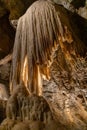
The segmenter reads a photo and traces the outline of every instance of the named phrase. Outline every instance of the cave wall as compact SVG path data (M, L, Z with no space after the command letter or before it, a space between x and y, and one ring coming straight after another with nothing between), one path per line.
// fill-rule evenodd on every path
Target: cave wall
M14 43L15 34L15 30L11 24L9 20L9 12L6 8L2 7L0 7L0 59L7 55L9 53L10 53L13 47Z

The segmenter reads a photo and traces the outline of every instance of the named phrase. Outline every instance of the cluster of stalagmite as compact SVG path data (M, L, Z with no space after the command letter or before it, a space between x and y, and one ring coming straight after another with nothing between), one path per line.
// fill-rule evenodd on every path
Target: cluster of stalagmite
M36 120L38 121L49 122L49 120L52 120L52 115L50 111L50 108L49 108L47 103L43 97L39 97L34 95L32 96L27 95L26 90L24 94L24 91L25 90L24 86L20 85L18 86L17 87L10 98L9 98L6 109L6 115L8 119L18 120L23 121L27 120L36 121Z
M23 129L24 128L27 130L26 127L29 127L27 128L31 130L33 129L32 126L33 124L34 129L36 129L38 128L36 128L41 126L43 128L42 126L48 124L52 121L53 121L53 116L48 103L44 98L39 96L33 95L28 95L28 94L24 86L22 85L18 85L13 92L9 99L7 103L6 110L6 118L2 123L0 126L0 130L4 130L2 129L9 130L17 129L19 130L19 128ZM37 126L35 128L35 126L36 123L36 125ZM39 130L39 128L38 129Z

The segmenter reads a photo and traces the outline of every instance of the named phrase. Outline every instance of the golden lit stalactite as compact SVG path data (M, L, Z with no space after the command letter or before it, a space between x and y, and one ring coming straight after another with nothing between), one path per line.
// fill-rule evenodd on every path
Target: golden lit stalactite
M50 80L50 66L51 62L49 61L50 62L46 65L41 66L37 65L39 64L35 65L34 69L33 84L33 88L31 88L33 92L33 93L37 93L39 96L42 95L42 82L43 78L45 80ZM23 80L24 86L25 86L27 91L29 94L30 95L31 94L30 90L28 86L28 82L29 78L28 73L28 66L27 57L26 55L23 67L22 78L22 82ZM49 63L49 67L48 65Z
M29 88L27 87L28 83L29 76L28 73L28 64L27 57L26 55L24 62L22 75L22 79L23 83L26 88L27 91L29 95L31 94Z
M37 67L37 75L36 79L37 81L36 92L40 97L42 94L42 80L41 76L40 69L39 65L35 66Z
M39 65L37 64L35 65L34 65L33 78L32 88L30 88L32 94L36 94L40 96L42 95L42 79Z
M30 88L34 91L32 92L35 93L36 95L36 92L39 96L42 95L42 78L40 69L39 65L35 65L34 70L33 83L33 88ZM25 86L27 91L29 94L30 95L31 94L30 89L28 86L29 75L28 74L28 64L27 57L26 55L23 67L22 78L22 82L23 80L24 86Z
M25 85L26 86L27 86L28 76L28 65L27 61L27 57L26 55L23 67L23 74L22 75L23 81Z

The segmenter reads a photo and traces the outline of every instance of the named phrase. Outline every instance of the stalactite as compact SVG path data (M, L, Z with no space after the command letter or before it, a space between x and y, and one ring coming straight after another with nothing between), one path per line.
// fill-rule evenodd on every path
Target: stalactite
M56 45L54 45L54 40L57 45L58 41L58 35L64 36L63 35L63 28L62 28L60 19L56 11L53 3L47 0L48 1L41 0L43 1L38 0L40 1L35 2L18 21L17 31L15 41L13 53L12 67L11 82L11 88L14 89L15 84L19 84L22 82L24 82L26 88L29 93L33 91L33 93L35 93L38 95L42 95L42 83L41 79L42 79L40 66L44 65L46 62L48 65L49 60L51 60L50 57L52 52L52 48ZM35 67L36 65L36 69ZM36 74L35 72L36 70ZM47 73L49 72L45 72ZM44 74L46 75L48 74Z

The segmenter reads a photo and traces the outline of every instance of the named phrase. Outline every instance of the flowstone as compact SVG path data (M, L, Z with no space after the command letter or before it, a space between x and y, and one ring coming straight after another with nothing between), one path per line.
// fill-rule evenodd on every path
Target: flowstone
M25 92L25 87L24 87L20 85L18 86L17 86L15 90L13 92L12 97L11 95L7 103L6 112L6 116L7 116L5 120L2 123L0 127L0 130L8 130L13 129L11 130L15 130L19 129L18 130L22 129L29 130L27 129L34 130L32 129L38 130L44 128L46 124L48 124L53 121L53 117L48 103L44 98L45 97L33 95L27 95L26 90Z

